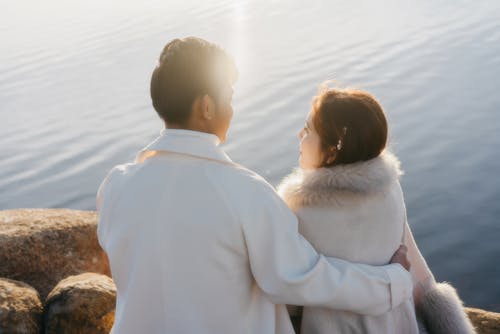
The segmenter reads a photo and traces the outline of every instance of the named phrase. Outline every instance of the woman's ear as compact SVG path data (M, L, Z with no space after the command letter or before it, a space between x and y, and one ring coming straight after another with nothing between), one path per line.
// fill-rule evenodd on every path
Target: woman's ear
M330 147L328 154L328 156L326 160L326 164L331 164L335 161L337 153L337 151L335 147Z
M329 157L328 157L326 162L329 166L331 164L335 161L335 156L331 156Z

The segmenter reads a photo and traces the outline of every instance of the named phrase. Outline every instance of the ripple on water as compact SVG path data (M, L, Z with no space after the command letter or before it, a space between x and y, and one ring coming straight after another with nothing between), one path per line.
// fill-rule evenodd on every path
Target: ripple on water
M255 169L275 184L296 165L298 148L297 132L302 125L319 84L332 78L341 86L353 86L372 91L382 103L390 120L391 144L401 159L406 173L403 180L409 219L417 241L438 279L451 281L460 291L467 304L500 311L498 279L500 271L490 264L500 253L498 225L500 190L498 149L500 145L498 111L500 96L496 91L500 74L500 5L493 0L480 2L391 2L384 5L366 2L361 6L339 1L306 5L302 2L233 1L225 0L203 3L189 0L167 4L160 0L138 5L133 1L110 2L91 1L72 3L54 1L38 7L32 2L12 2L3 10L8 14L0 24L0 37L5 47L0 55L0 109L3 125L0 135L0 208L29 207L65 207L93 210L98 185L111 166L133 159L137 151L158 135L161 125L151 106L148 87L152 66L165 42L177 36L197 35L218 42L239 58L241 77L235 88L235 116L226 148L234 160Z

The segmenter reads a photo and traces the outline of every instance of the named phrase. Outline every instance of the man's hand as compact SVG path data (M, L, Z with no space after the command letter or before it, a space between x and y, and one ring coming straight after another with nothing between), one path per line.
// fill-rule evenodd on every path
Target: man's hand
M408 272L411 268L411 264L408 259L407 254L408 249L405 245L401 245L397 251L395 252L390 261L390 263L398 263L404 267Z

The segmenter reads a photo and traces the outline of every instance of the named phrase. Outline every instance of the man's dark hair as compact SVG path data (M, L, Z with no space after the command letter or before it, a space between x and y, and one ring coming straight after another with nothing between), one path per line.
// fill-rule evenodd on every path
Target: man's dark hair
M213 98L216 104L219 100L221 92L225 84L233 84L237 78L237 70L233 59L221 48L217 45L196 37L189 37L181 39L174 39L165 46L160 55L157 66L152 73L150 91L153 105L158 114L166 123L184 125L190 117L191 109L193 103L197 97L207 94Z

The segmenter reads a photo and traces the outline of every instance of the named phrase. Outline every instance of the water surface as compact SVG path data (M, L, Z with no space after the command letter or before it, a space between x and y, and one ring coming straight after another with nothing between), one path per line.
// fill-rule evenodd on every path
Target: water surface
M438 280L453 282L468 305L500 311L500 270L498 264L500 252L500 179L497 174L500 169L500 93L500 3L496 1L396 1L370 2L319 1L306 4L301 1L212 1L202 5L197 1L71 1L53 0L46 2L23 0L4 4L0 16L0 111L2 119L0 137L0 209L24 207L59 207L95 210L95 193L101 180L113 165L132 160L136 152L159 134L161 123L152 108L149 96L149 78L157 57L164 44L173 38L194 35L216 42L233 54L240 69L240 79L235 87L234 107L236 112L225 148L234 160L254 169L275 185L295 166L298 154L296 135L309 111L311 98L322 81L333 78L341 85L367 89L377 96L385 108L390 124L391 149L400 157L406 174L403 180L409 219L417 242Z

